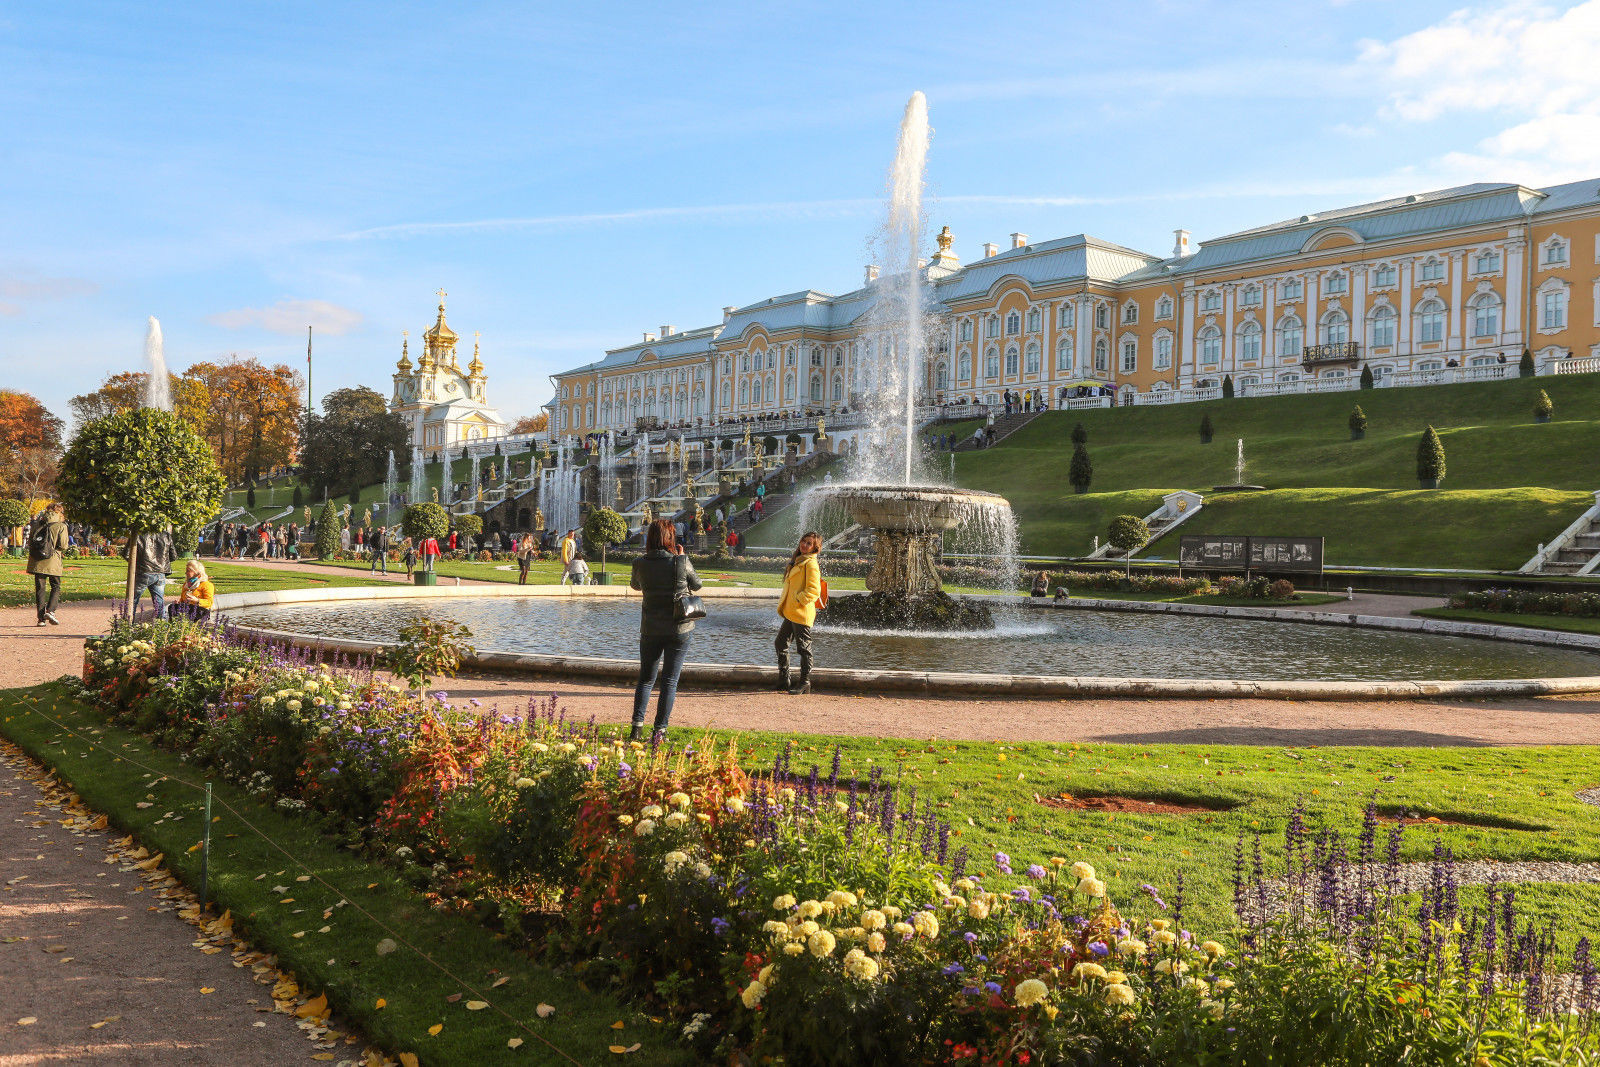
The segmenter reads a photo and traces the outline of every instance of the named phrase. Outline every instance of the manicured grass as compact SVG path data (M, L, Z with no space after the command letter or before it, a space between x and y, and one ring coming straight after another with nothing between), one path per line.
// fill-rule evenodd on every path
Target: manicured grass
M608 1047L642 1045L628 1063L692 1064L667 1033L636 1011L533 962L472 914L441 912L393 870L369 861L313 817L286 814L223 780L212 778L216 802L209 889L218 909L231 909L239 933L279 958L279 967L294 974L305 989L327 992L331 1005L376 1041L397 1052L414 1052L424 1064L558 1062L539 1041L491 1010L469 1011L465 1005L480 995L584 1064L615 1058ZM105 813L119 830L133 834L182 881L198 890L201 854L188 851L200 839L202 793L178 783L204 783L201 771L134 734L106 724L98 712L50 686L0 692L0 731L64 778L91 809ZM394 932L472 988L454 981L407 946L380 956L375 947ZM242 822L235 811L293 856L293 861ZM539 1020L535 1008L542 1002L557 1007L550 1019ZM33 712L34 707L65 724L70 734ZM525 1043L518 1051L507 1048L508 1039L521 1037ZM297 882L304 872L316 880Z
M1592 458L1600 452L1600 374L1567 377L1210 402L1159 407L1046 412L993 449L957 454L959 484L1001 493L1011 501L1021 523L1025 551L1046 555L1083 556L1117 513L1148 514L1164 492L1186 487L1206 495L1206 509L1180 530L1185 533L1324 534L1329 564L1498 569L1519 566L1590 503L1595 480ZM1443 492L1418 495L1414 453L1420 432L1430 423L1440 431L1449 457ZM1083 423L1095 474L1089 495L1074 495L1066 482L1073 426ZM1237 438L1245 440L1246 481L1277 490L1317 490L1321 494L1211 494L1210 486L1233 483ZM1547 389L1556 406L1556 421L1536 425L1530 410L1539 389ZM1365 440L1350 442L1345 419L1357 403L1370 418ZM1208 414L1216 430L1213 444L1201 445L1197 426ZM1162 540L1151 553L1171 557L1176 546Z
M1295 798L1304 798L1312 835L1325 826L1339 831L1353 850L1368 799L1388 810L1496 824L1471 826L1419 823L1405 833L1404 861L1426 861L1437 839L1462 859L1594 861L1600 854L1600 808L1575 800L1574 792L1600 784L1600 749L1593 747L1487 748L1260 747L1205 743L1149 744L1000 743L763 734L745 735L756 746L749 767L764 768L787 741L793 740L792 766L803 776L814 763L826 779L836 743L841 749L841 776L865 780L875 765L917 792L919 803L930 802L953 827L950 848L968 847L972 871L994 873L994 852L1008 853L1016 869L1053 855L1089 860L1108 880L1115 902L1141 912L1139 886L1150 882L1170 903L1180 871L1185 881L1184 926L1209 933L1231 928L1233 858L1236 840L1245 835L1248 867L1251 836L1260 831L1270 872L1281 860L1283 831ZM1517 886L1519 900L1543 921L1556 919L1564 946L1600 931L1600 885L1529 884ZM1035 799L1064 793L1079 797L1113 795L1200 802L1226 809L1173 815L1071 811L1046 807ZM1464 902L1482 902L1482 889L1463 889ZM1472 745L1469 739L1438 737L1437 743Z
M1430 608L1412 612L1417 615L1437 618L1583 633L1600 634L1600 618L1579 617L1575 616L1509 613L1447 608Z
M202 557L217 593L248 592L323 585L341 587L380 584L372 580L334 572L326 577L233 564ZM63 559L62 599L73 601L121 597L125 588L126 562L118 558ZM25 571L25 560L0 556L0 607L33 604L33 578ZM169 594L176 596L176 583L181 582L182 566L180 561L174 565L174 583L169 585Z

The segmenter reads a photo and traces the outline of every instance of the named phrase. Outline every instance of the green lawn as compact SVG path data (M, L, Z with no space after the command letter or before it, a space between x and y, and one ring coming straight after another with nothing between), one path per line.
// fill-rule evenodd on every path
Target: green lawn
M1447 608L1429 608L1412 612L1417 615L1436 618L1582 633L1600 634L1600 619L1574 616L1509 613Z
M1210 402L1159 407L1047 412L993 449L958 454L956 467L961 485L998 492L1010 499L1022 526L1024 551L1044 555L1083 555L1117 513L1148 514L1164 492L1187 487L1207 496L1205 510L1181 529L1189 533L1323 534L1329 564L1494 569L1516 568L1577 516L1600 483L1592 458L1600 453L1600 374L1570 377ZM1447 476L1439 493L1417 491L1414 456L1419 433L1430 423L1440 430L1447 452ZM1079 496L1066 483L1072 427L1084 424L1095 474L1090 493ZM1246 480L1277 491L1269 494L1211 494L1210 486L1234 482L1235 439L1244 439ZM1536 425L1530 410L1540 388L1547 390L1556 406L1556 421ZM1365 440L1350 442L1345 419L1358 402L1370 418ZM1201 445L1197 426L1209 414L1216 432L1213 444ZM1171 557L1176 544L1157 542L1150 554Z
M685 1065L693 1062L667 1033L637 1011L540 965L471 913L449 913L433 907L423 891L361 853L358 842L331 832L315 817L290 814L220 778L212 778L216 804L209 883L217 913L230 909L238 933L269 953L309 991L325 991L338 1014L356 1023L366 1035L395 1052L415 1052L422 1064L519 1064L557 1062L536 1037L490 1010L469 1011L466 1003L482 997L584 1064L615 1058L609 1046L643 1044L628 1063ZM0 732L61 775L92 810L106 813L117 830L133 834L180 879L198 892L200 864L201 791L180 783L203 783L204 775L187 762L134 734L106 724L100 714L51 686L0 691ZM408 946L380 956L376 946L389 937L427 953L442 971ZM557 1007L548 1020L541 1020L534 1009L543 1002ZM516 1051L506 1045L514 1037L526 1042ZM34 709L64 724L63 730Z
M208 573L212 578L217 594L320 586L342 587L381 584L370 579L334 572L327 577L234 564L202 558ZM126 563L119 558L63 559L62 599L75 601L121 597L125 589ZM0 556L0 606L16 606L34 603L33 578L25 571L25 560ZM174 573L181 582L181 561L174 565ZM170 594L176 597L176 588L169 585Z

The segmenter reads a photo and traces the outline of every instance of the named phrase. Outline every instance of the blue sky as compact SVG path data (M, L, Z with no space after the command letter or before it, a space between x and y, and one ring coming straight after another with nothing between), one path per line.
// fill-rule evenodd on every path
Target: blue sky
M929 165L930 226L951 225L963 261L1017 230L1039 240L1082 232L1165 255L1179 225L1204 238L1314 210L1471 181L1545 183L1600 175L1600 1L1539 4L1155 2L1055 3L784 4L0 3L0 387L30 390L65 417L68 397L140 362L146 315L161 318L171 366L238 353L302 365L306 323L318 326L316 393L359 382L387 391L403 328L416 335L431 322L436 287L448 289L451 324L466 337L481 329L492 400L511 419L549 397L548 376L668 323L687 328L719 321L721 308L807 287L838 293L859 285L905 98L925 90L935 131Z

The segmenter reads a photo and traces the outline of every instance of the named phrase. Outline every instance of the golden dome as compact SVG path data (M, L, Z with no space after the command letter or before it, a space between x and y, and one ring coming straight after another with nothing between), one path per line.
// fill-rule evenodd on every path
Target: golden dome
M445 306L442 301L438 307L437 322L424 333L424 338L431 344L438 347L453 347L459 336L447 325L445 318Z
M408 355L408 339L403 330L403 336L402 355L397 363L397 369L403 372L410 372L413 367Z
M480 334L475 333L475 340L473 357L468 366L469 375L474 377L481 376L484 368L479 356L479 343L476 339Z

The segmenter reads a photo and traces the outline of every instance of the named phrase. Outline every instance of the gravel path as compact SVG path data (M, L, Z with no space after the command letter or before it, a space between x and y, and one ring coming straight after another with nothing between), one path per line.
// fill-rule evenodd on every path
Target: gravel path
M225 952L206 954L191 945L199 935L129 866L107 853L111 833L64 826L64 811L45 796L38 767L8 745L0 748L0 1067L81 1062L128 1064L268 1064L309 1062L318 1049L304 1038L292 1017L271 1012L272 995Z

